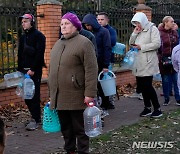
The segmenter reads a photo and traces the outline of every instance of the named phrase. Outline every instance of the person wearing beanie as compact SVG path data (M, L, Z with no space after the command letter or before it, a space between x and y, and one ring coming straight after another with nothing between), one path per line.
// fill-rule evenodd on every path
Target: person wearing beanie
M46 40L45 36L39 31L35 28L35 24L34 17L32 14L23 14L25 15L19 17L19 21L21 22L24 32L24 34L20 37L18 51L18 71L19 71L25 74L29 74L35 85L35 93L33 98L31 99L25 99L25 101L26 105L27 105L32 117L26 125L26 129L29 130L36 130L41 122L41 118L40 99L40 88L42 73L42 67L45 67L44 56Z
M80 21L76 15L72 13L66 13L62 18L60 26L62 35L60 39L56 42L51 51L50 58L49 77L48 82L50 98L51 101L50 106L51 109L57 109L61 125L61 131L64 138L65 144L64 148L68 154L72 154L76 152L76 151L80 154L89 154L89 137L85 133L84 126L83 113L88 103L92 102L96 96L97 92L97 82L98 70L96 57L94 45L92 43L89 39L79 34L82 27Z
M94 37L93 33L89 32L91 31L86 30L83 28L79 31L79 35L80 34L88 38L93 44L95 48L96 54L96 58L98 54L97 51L97 46L95 36ZM61 31L61 27L59 30L59 37L60 39L62 34ZM77 14L73 11L69 12L72 13L76 15Z

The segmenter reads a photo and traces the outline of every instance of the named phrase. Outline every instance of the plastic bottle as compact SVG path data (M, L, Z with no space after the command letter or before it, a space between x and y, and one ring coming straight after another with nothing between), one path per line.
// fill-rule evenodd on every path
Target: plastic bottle
M25 74L25 79L23 83L23 87L24 99L32 99L34 95L35 91L35 86L33 81L28 74Z
M107 73L109 72L105 72L104 71L102 80L107 80L113 78Z
M24 78L24 74L18 71L16 72L15 72L7 74L4 75L4 79L7 87L16 86L21 82L23 82Z
M132 69L135 59L136 55L138 51L138 49L137 48L133 48L128 52L127 51L126 55L123 60L124 64L124 65L128 65L126 67L130 69Z
M25 96L23 94L23 83L19 83L16 89L16 91L15 91L17 96L21 97Z
M96 106L95 107L93 102L92 102L90 103L89 103L87 108L85 110L83 114L84 118L84 122L85 134L90 137L95 137L101 134L102 132L101 114L101 112Z

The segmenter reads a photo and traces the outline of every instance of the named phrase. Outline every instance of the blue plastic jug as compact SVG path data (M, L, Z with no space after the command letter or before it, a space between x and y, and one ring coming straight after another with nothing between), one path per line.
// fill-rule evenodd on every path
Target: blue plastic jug
M123 64L125 68L126 67L128 69L132 69L133 67L133 63L134 65L136 55L138 51L138 49L136 48L131 48L126 54L126 55L123 60Z

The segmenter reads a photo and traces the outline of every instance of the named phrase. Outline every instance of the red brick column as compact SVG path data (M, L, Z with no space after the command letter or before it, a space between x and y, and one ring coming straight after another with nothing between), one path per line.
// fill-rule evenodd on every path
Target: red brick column
M150 6L145 5L145 0L138 0L138 4L134 7L135 14L137 12L141 12L145 13L149 21L153 20L152 19L152 8L148 7Z
M61 9L62 11L62 3L59 2L55 0L42 0L37 2L37 24L38 30L40 30L46 37L46 43L45 58L45 62L47 66L48 67L43 69L43 74L42 78L47 78L48 76L48 70L50 58L50 52L53 46L58 39L59 37L59 29L60 21L62 14Z

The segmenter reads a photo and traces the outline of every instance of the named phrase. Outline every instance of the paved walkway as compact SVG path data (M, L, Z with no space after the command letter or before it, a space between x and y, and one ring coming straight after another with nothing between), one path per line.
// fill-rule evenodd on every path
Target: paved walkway
M25 131L24 129L24 125L21 123L13 123L13 127L7 129L7 132L13 132L13 134L9 135L8 135L6 143L5 154L49 154L54 151L57 151L58 148L62 148L64 143L61 133L44 133L42 129L40 129L36 131L30 132L32 131ZM103 128L103 132L105 132L118 128L123 125L129 125L137 122L142 119L144 119L139 117L139 113L143 110L143 102L142 100L134 99L130 98L120 97L120 100L115 101L115 107L117 107L113 110L109 110L110 115L105 118L105 127ZM175 102L174 97L171 97L171 104L168 106L163 106L161 108L163 112L177 108L179 107L175 105ZM162 91L161 90L157 90L157 91L159 98L160 104L162 105L163 101L163 97L162 97L158 94Z

